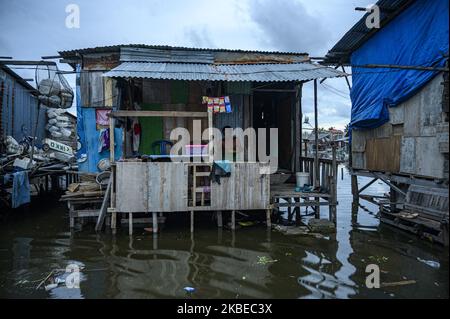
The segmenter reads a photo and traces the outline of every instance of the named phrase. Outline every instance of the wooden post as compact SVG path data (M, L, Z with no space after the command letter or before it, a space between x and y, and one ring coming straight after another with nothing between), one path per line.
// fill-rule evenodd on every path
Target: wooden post
M308 157L308 141L306 138L304 141L304 157Z
M153 233L158 233L159 229L158 228L158 219L157 212L153 212L152 215L153 229Z
M272 210L269 208L267 209L266 210L266 224L269 229L271 226L271 214Z
M75 225L74 210L73 205L69 203L69 209L70 225L70 229L73 229Z
M111 228L114 232L115 231L117 226L116 227L117 223L117 212L113 211L111 214Z
M106 217L107 211L107 206L110 199L111 188L112 180L110 179L108 183L107 187L102 204L100 210L99 214L95 228L96 231L100 231L102 229L105 217Z
M194 211L191 211L190 214L190 232L193 233L194 231Z
M358 183L357 175L355 175L352 171L351 180L351 189L353 197L353 201L356 202L360 201L359 200L359 196Z
M318 106L317 85L317 80L318 79L314 80L314 106L315 126L315 146L314 161L314 165L315 177L314 186L316 187L320 186L320 175L319 168L318 147Z
M302 82L296 86L296 99L294 116L295 116L294 122L295 124L295 131L294 154L294 172L301 171L300 165L300 161L302 142L302 107L301 103L302 95Z
M336 150L336 146L334 142L332 145L332 176L330 188L332 197L331 198L332 204L329 208L330 217L329 215L329 217L330 221L334 222L336 227L337 215L336 217L337 211L337 206L336 208L337 198L337 169Z
M115 158L115 153L114 149L115 141L114 127L115 119L112 117L109 118L110 138L110 157L111 171L110 180L111 184L110 203L110 208L114 209L115 207L115 164L114 166ZM111 214L111 229L115 232L117 225L117 212L114 210Z
M133 214L131 213L129 213L129 235L131 236L133 233Z
M115 157L115 152L114 148L115 142L114 126L115 119L112 117L110 117L109 119L109 123L110 133L109 131L110 139L110 144L109 149L110 147L110 163L114 163Z
M319 168L318 145L318 107L317 84L317 79L315 79L314 82L314 105L315 127L315 141L314 164L314 188L320 187L320 173ZM316 218L320 218L320 205L315 206L315 216ZM321 197L317 197L316 196L315 201L319 202Z
M212 163L213 161L213 113L212 111L208 111L208 137L209 135L208 151L209 163Z
M222 211L217 211L217 226L220 228L224 227L223 226L223 220Z
M231 229L234 230L235 230L235 210L232 210L231 213Z

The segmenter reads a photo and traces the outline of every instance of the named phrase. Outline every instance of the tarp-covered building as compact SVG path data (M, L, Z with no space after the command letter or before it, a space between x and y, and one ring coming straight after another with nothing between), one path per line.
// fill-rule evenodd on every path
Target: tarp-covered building
M354 26L345 35L328 53L324 61L325 65L352 66L352 81L351 94L352 108L350 125L351 133L351 165L354 176L360 175L383 179L390 183L392 202L403 202L400 198L406 198L406 208L410 205L426 207L435 213L447 210L448 221L448 193L449 155L448 147L449 125L448 87L449 21L449 0L379 0L373 12L368 13ZM374 27L373 18L377 19L377 12L379 12L379 28ZM354 195L359 192L355 182Z

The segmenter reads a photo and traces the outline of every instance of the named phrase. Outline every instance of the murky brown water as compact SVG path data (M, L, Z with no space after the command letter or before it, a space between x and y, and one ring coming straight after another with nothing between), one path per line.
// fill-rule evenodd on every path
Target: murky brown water
M0 297L21 298L204 298L449 298L449 260L448 249L418 240L414 237L384 225L379 225L375 206L362 202L366 207L359 209L358 218L352 217L351 206L350 177L346 175L343 181L339 178L339 197L337 233L326 239L315 239L307 237L289 237L273 231L268 233L264 225L242 228L233 233L227 230L219 231L211 221L205 220L197 225L194 238L190 236L187 216L180 217L182 222L167 225L157 240L140 228L131 239L124 229L115 236L105 233L97 235L90 226L72 234L68 230L68 220L66 208L59 203L47 204L28 213L19 212L14 216L9 216L0 226ZM35 289L40 279L44 277L53 269L63 269L69 264L76 262L82 266L80 289L70 289L62 285L48 292ZM396 282L406 280L416 280L415 284L404 286L369 289L365 287L365 266L370 263L379 263L381 270L381 282ZM376 183L368 191L386 190L384 185ZM193 293L185 293L185 286L196 288ZM268 263L261 263L261 257L267 257ZM328 215L327 209L322 209L323 217Z

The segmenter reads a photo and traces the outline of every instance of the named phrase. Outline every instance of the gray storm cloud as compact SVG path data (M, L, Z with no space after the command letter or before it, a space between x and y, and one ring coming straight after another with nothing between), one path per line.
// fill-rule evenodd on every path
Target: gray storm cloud
M302 3L298 1L288 0L270 1L272 0L253 0L249 6L249 13L251 18L257 25L265 37L261 39L275 49L279 50L288 51L307 52L313 55L324 54L327 49L327 45L330 40L330 34L325 27L320 17L314 16L310 14Z

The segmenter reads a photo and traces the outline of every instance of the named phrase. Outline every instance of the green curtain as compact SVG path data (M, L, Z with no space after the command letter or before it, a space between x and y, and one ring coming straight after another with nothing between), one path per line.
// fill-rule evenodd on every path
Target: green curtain
M159 149L157 148L154 154L151 146L153 142L163 139L163 119L160 117L142 117L139 119L141 126L142 131L139 151L141 154L152 155L160 155ZM141 105L142 110L149 111L158 111L162 110L162 104L153 103L151 104L145 104Z

